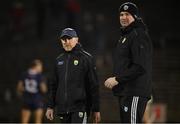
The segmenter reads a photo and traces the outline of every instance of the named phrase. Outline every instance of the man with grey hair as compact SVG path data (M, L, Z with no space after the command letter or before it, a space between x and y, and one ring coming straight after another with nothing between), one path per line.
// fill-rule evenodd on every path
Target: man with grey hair
M47 107L46 116L48 120L53 120L54 116L54 110L56 107L56 115L60 117L60 121L63 123L83 123L87 121L87 116L91 110L93 117L93 119L96 123L100 121L99 102L99 85L96 72L96 68L94 63L93 58L90 54L83 50L82 46L78 41L78 37L76 31L71 28L65 28L61 33L59 37L60 42L64 50L60 55L56 58L55 63L54 73L51 82L50 80L49 97L49 102Z

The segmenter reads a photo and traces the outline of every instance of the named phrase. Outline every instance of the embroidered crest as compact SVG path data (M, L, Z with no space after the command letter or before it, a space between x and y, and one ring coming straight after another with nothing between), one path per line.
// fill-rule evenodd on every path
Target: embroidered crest
M79 112L79 117L82 118L83 116L83 112Z
M124 106L124 111L127 112L128 111L128 107Z
M78 65L79 61L78 60L74 60L74 65Z

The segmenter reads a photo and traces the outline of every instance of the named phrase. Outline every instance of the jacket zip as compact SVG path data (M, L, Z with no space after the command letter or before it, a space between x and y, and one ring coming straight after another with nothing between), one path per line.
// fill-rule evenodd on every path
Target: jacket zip
M67 85L68 71L68 67L70 55L69 53L66 61L66 66L65 79L65 97L66 111L68 115L68 108L66 107L68 106L67 102L68 104L67 99Z

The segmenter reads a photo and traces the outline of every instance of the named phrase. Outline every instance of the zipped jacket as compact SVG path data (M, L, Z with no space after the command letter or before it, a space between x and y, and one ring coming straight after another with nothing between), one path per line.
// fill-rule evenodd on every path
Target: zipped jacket
M56 113L59 114L72 112L79 111L85 111L90 110L96 112L100 111L99 110L99 86L96 72L96 68L94 62L93 63L93 58L90 54L83 50L82 46L78 43L72 50L72 51L68 52L64 51L56 58L54 71L53 76L50 82L49 91L49 100L48 107L51 108L56 108Z
M116 47L113 53L114 74L114 75L119 83L119 84L114 87L113 86L113 91L114 95L119 96L138 96L147 97L149 98L152 92L152 43L146 28L144 24L141 20L136 20L127 27L123 29L121 29L121 33L120 38L117 43Z

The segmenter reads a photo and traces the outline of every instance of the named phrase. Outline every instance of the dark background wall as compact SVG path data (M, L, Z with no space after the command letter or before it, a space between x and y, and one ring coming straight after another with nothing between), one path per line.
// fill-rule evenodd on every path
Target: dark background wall
M73 9L67 9L66 6L68 0L31 0L27 1L19 0L3 0L0 5L0 122L19 122L19 112L21 105L20 99L16 95L16 87L17 81L21 73L27 69L27 66L33 59L38 58L44 62L44 73L48 78L51 72L53 61L60 52L59 43L56 38L61 30L66 27L71 27L76 29L80 37L80 41L87 51L91 52L95 56L98 69L98 75L100 79L101 103L102 118L103 122L117 122L118 120L117 102L110 91L104 88L103 83L107 77L111 75L112 68L111 55L111 51L115 43L119 37L119 16L118 9L121 3L125 2L125 0L87 0L75 1L73 5ZM177 0L166 1L160 0L135 0L131 2L136 3L140 10L141 16L148 27L154 46L153 71L154 95L154 103L163 103L167 105L167 122L180 122L180 106L178 102L180 98L180 52L179 48L180 44L180 37L179 26L180 19L178 11L179 5Z

